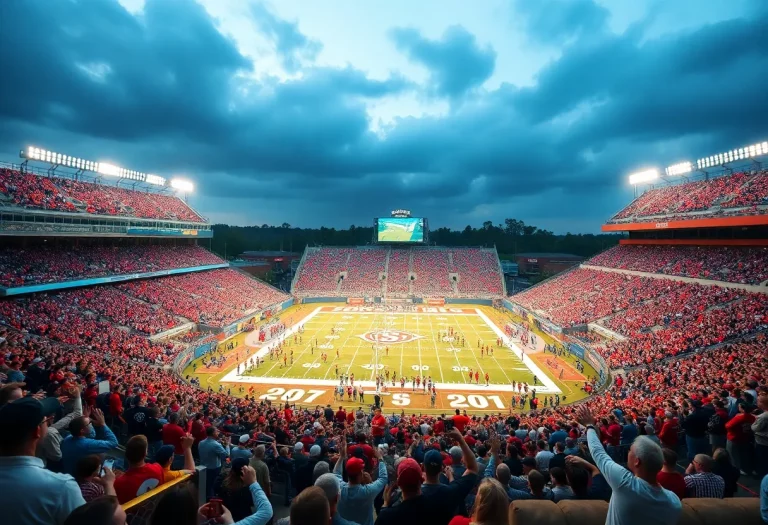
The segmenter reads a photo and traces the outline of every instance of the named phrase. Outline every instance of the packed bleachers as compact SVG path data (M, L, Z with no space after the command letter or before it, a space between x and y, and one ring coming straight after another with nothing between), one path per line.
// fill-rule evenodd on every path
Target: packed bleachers
M499 296L503 294L502 274L495 251L489 249L469 248L391 248L382 246L376 247L342 248L309 248L302 267L294 283L294 293L305 296L312 295L377 295L382 293L382 286L378 280L379 274L388 268L386 283L387 293L423 295L457 296L448 275L454 272L459 273L458 296ZM410 288L408 278L410 270L417 276ZM340 272L347 272L346 278L339 284Z
M298 276L294 289L295 293L304 294L316 293L321 294L335 294L338 286L339 273L347 269L347 261L353 250L348 248L309 248L306 254L301 271Z
M503 294L501 271L495 251L470 248L466 249L452 250L452 260L455 271L461 276L457 284L458 292L470 295L475 294L484 294L499 295Z
M353 257L350 257L347 267L347 274L341 285L341 291L343 295L348 295L352 294L372 296L381 295L382 284L379 278L380 273L384 272L386 259L388 254L385 250L373 248L371 249L360 249L356 250Z
M409 293L409 267L411 251L406 249L392 249L389 255L387 281L386 285L388 293L405 294Z
M177 197L121 188L82 181L53 177L45 177L0 167L0 194L5 195L11 204L21 207L76 213L133 217L166 220L175 220L193 222L205 222L204 218L199 215L183 201Z
M253 310L261 309L284 301L289 297L282 292L259 281L247 277L232 269L221 269L203 272L186 274L155 279L132 281L119 285L120 289L142 300L159 305L166 310L194 322L208 325L219 326L233 322L243 317Z
M759 284L768 279L768 248L746 247L653 246L618 245L589 260L588 264L605 267L713 280L746 284Z
M646 192L615 215L609 222L621 222L627 220L644 221L662 218L701 218L727 213L760 214L768 213L768 209L757 207L768 204L768 170L763 170L752 173L738 173L710 179L652 189ZM739 212L733 208L751 208Z
M413 289L415 294L420 295L452 295L453 291L449 276L450 269L449 266L448 251L441 249L413 249L413 271L416 275L416 279L413 283Z
M36 245L28 248L6 247L0 249L0 287L14 287L125 274L138 273L223 263L220 258L197 245L178 245L96 246L88 244L66 246Z
M675 282L579 268L556 277L543 284L529 289L513 296L514 301L529 309L542 312L550 321L562 326L581 325L625 309L630 306L669 292L681 284Z

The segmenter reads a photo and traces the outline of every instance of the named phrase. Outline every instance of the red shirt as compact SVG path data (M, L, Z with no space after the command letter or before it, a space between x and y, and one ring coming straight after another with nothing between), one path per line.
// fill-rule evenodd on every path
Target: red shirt
M113 416L117 416L121 414L123 410L122 401L119 394L112 392L109 397L110 415Z
M660 471L657 475L657 482L664 488L676 494L682 500L686 494L686 488L684 476L677 472L671 473Z
M163 442L165 444L169 444L174 446L174 453L178 455L183 455L183 450L181 446L181 440L186 434L180 426L172 423L167 424L163 425L161 433Z
M442 420L439 420L435 422L434 426L434 430L435 434L439 435L443 433L444 431L444 424Z
M116 494L120 503L124 504L164 483L164 479L163 468L158 464L146 464L140 467L129 468L123 475L115 479L114 486Z
M346 421L347 415L345 411L340 410L336 412L335 417L338 423L342 423L342 424Z
M745 413L739 413L726 423L725 426L727 433L727 440L737 443L744 443L750 441L752 431L751 428L752 423L755 421L755 417L751 414Z
M386 421L383 415L380 414L373 417L372 422L372 436L384 436L384 429Z
M449 523L448 525L470 525L471 521L471 518L462 516L455 516Z
M454 423L456 429L463 434L465 426L469 423L470 420L469 417L462 415L455 415L452 419Z

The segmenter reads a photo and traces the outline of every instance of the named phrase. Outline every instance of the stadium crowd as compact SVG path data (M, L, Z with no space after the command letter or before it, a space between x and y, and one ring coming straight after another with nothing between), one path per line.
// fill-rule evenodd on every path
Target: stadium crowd
M194 322L214 326L221 326L241 319L249 312L279 303L286 300L288 296L282 292L261 282L247 277L232 269L218 269L209 271L127 282L117 286L120 290L149 303L157 305L168 311Z
M23 207L67 212L136 217L142 218L199 222L205 221L183 201L177 197L122 188L64 178L46 177L0 167L0 193L4 194L14 205Z
M766 213L766 210L755 208L768 203L768 169L749 173L738 173L710 179L652 189L647 191L615 215L609 222L621 221L631 218L642 220L651 217L678 217L695 212L707 210L754 207L752 213ZM688 215L689 218L701 218L709 214Z
M755 247L708 247L686 246L645 246L619 245L599 254L587 262L591 265L646 272L747 284L760 284L768 279L768 249Z
M93 278L133 273L138 273L223 263L221 259L198 245L176 245L94 246L89 243L61 246L36 245L24 248L6 247L0 249L0 287L14 287L65 281L74 279Z
M768 468L768 360L765 336L666 363L656 364L618 378L604 395L594 397L581 406L561 406L532 412L512 412L470 417L457 411L448 417L327 407L299 409L192 388L168 371L102 352L69 346L47 338L0 326L0 504L7 519L14 523L125 523L121 505L149 489L189 473L195 462L205 466L208 494L223 501L221 522L265 525L274 515L269 499L274 481L281 479L295 495L290 505L290 524L386 524L411 520L439 524L477 523L507 524L509 501L542 499L610 500L609 515L618 512L626 521L637 506L651 505L643 515L654 515L658 522L676 523L681 498L734 496L739 476L765 475ZM170 489L157 501L151 523L176 522L187 511L192 516L216 516L209 502L199 507L185 489ZM102 460L123 439L127 438L124 463L97 476ZM692 462L684 475L673 470L678 456L683 451ZM98 394L98 382L109 381L110 393ZM658 521L660 511L671 514L668 521ZM616 466L615 461L626 463L628 470Z
M382 293L382 284L378 276L387 270L386 292L396 294L438 295L450 297L458 295L503 295L503 281L498 259L494 251L474 248L458 248L442 249L414 247L410 249L382 247L362 247L358 248L309 248L295 284L294 292L300 295L327 294L376 296ZM449 278L449 273L458 273L459 277L455 290ZM412 271L417 278L409 282L409 275ZM341 272L346 272L346 278L340 279Z

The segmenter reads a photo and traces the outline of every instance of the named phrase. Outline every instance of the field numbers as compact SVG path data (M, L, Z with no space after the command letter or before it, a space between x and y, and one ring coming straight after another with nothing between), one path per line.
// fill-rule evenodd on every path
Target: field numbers
M266 394L259 396L259 399L274 401L281 400L279 401L311 403L320 396L326 393L326 390L305 390L296 388L287 390L280 387L273 387L268 390Z
M461 348L452 347L447 349L445 349L449 352L460 352L461 350ZM454 371L459 371L458 368L460 368L455 366L453 367ZM463 367L467 370L464 371L468 370L467 367Z
M468 372L469 370L469 368L465 366L464 367L454 366L452 368L453 373L454 372ZM453 350L454 349L449 349L449 351ZM458 351L459 351L459 349L455 349Z
M333 349L334 347L333 345L329 343L325 343L325 344L318 345L318 348L323 349Z
M410 405L410 395L407 393L393 393L391 401L393 405L402 407Z
M425 365L415 365L415 364L411 366L411 369L415 371L425 371L429 370L429 366Z
M462 409L470 408L483 409L488 408L490 402L494 403L498 409L504 409L505 407L503 400L497 395L490 395L488 396L476 394L472 394L467 396L460 394L450 394L446 396L450 403L450 407Z
M375 369L380 370L384 368L384 365L382 364L375 365L369 364L365 364L367 365L363 365L362 368L368 370L373 370L375 367Z
M320 363L304 363L302 366L305 368L318 368L321 366Z

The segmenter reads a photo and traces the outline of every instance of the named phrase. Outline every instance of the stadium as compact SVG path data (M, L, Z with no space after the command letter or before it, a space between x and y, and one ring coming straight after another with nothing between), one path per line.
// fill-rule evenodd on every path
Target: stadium
M588 0L336 4L255 0L0 0L0 227L0 505L3 525L687 525L768 524L768 140L764 115L768 115L768 2L631 2Z

